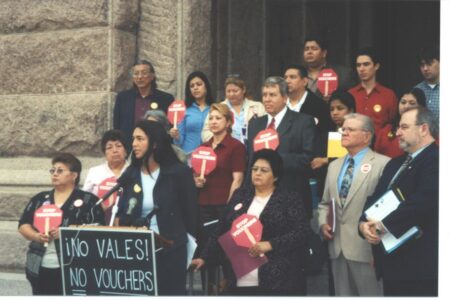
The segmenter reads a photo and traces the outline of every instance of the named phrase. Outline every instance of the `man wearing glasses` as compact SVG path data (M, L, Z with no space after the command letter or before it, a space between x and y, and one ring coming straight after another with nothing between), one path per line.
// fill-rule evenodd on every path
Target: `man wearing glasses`
M374 268L371 264L372 260L372 251L369 243L359 237L356 228L367 197L373 193L385 166L390 158L374 152L369 148L374 134L374 128L373 121L367 116L360 114L355 113L346 115L343 123L341 145L349 151L347 155L332 162L329 167L326 179L323 197L318 208L318 223L322 237L328 241L328 245L336 296L382 296L381 283L377 280ZM330 210L334 210L335 226L334 231L332 222L327 221Z
M166 113L169 106L174 99L172 95L157 89L155 70L152 64L146 60L140 60L132 67L133 88L128 90L123 91L118 94L116 99L113 116L113 127L120 130L125 134L126 146L128 153L130 153L131 147L131 136L136 123L143 119L145 114L149 110L161 110Z
M410 109L403 113L396 133L399 138L399 145L406 153L402 156L392 159L386 166L373 195L368 198L364 210L370 207L383 195L390 190L396 191L401 197L399 206L382 220L367 220L364 214L360 217L359 232L372 245L377 275L383 279L384 296L421 296L436 297L438 293L438 259L439 191L439 149L434 140L438 135L438 124L436 119L428 109L419 107ZM390 253L386 253L380 240L388 231L397 239L414 226L419 229L418 233Z

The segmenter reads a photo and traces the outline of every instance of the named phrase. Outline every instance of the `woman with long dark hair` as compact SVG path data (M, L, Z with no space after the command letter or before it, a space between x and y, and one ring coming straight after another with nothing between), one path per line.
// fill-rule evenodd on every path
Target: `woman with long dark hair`
M128 226L132 225L143 224L164 238L173 242L170 247L166 247L156 253L158 295L182 295L186 293L187 244L188 240L188 234L195 236L197 217L197 194L191 171L188 167L179 161L172 147L170 138L162 124L152 121L145 120L139 122L134 130L132 147L131 166L125 173L130 178L124 188L122 199L119 205L118 220L120 225Z
M210 83L206 75L200 71L193 71L188 77L186 81L185 92L185 103L187 108L185 116L182 122L178 124L177 129L173 128L169 132L175 143L178 145L188 154L197 148L201 143L201 134L206 117L208 114L210 105L214 102Z

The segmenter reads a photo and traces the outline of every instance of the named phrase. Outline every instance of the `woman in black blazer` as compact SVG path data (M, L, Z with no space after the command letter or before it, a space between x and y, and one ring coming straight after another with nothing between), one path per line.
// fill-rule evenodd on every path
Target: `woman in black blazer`
M252 182L250 186L238 189L233 195L219 223L218 228L208 242L200 258L193 260L192 264L199 270L205 263L213 264L225 257L217 241L218 237L230 229L233 221L241 215L246 213L257 216L263 225L262 240L248 249L249 255L255 257L263 254L267 256L268 262L256 270L237 279L230 267L224 268L229 290L234 295L306 295L306 278L303 270L306 239L309 228L308 220L303 203L297 193L287 193L276 186L282 175L282 160L278 153L272 150L265 149L255 153L252 163ZM230 262L225 262L228 267Z
M170 139L163 126L159 123L145 120L138 123L133 133L133 148L131 165L126 172L127 177L118 213L119 225L126 226L146 226L153 230L164 238L173 242L172 246L164 248L156 254L158 295L182 295L186 293L187 246L188 234L194 236L196 228L197 208L197 196L195 186L190 169L179 161L171 146Z

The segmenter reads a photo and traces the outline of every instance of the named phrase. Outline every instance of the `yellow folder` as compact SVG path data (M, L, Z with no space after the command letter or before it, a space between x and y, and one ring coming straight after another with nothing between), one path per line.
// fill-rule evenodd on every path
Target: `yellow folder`
M342 157L346 155L347 154L347 150L343 147L341 145L341 133L337 132L329 132L328 136L328 140L327 157L331 158L338 157Z

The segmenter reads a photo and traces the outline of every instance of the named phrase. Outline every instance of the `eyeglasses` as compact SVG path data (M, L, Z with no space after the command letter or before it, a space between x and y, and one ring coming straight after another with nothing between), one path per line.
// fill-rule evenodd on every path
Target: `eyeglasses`
M254 172L262 171L260 172L264 173L268 173L271 172L271 169L266 167L262 167L254 166L250 169Z
M132 76L135 77L139 77L139 76L143 77L147 77L150 76L151 72L147 71L143 71L141 72L132 72Z
M53 175L55 173L59 175L66 171L70 171L69 170L58 168L59 169L53 168L52 167L49 171L50 174Z

